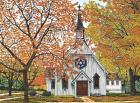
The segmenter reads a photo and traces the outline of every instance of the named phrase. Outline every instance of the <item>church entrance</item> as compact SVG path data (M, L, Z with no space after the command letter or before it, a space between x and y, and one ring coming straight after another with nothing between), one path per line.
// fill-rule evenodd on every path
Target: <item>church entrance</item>
M77 96L87 96L88 94L88 81L77 81Z

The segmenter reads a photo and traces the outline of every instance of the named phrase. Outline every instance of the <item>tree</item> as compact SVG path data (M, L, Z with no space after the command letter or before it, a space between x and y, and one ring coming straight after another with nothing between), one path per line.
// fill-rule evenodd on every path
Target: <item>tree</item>
M24 102L26 103L29 101L28 94L28 90L29 86L28 79L29 72L33 63L34 62L38 63L38 65L42 66L41 59L40 61L41 56L46 56L46 58L50 56L55 56L54 51L58 49L52 45L56 44L59 40L59 35L54 36L53 32L54 28L56 30L64 30L64 28L67 32L67 35L72 35L73 30L74 26L72 21L73 21L75 15L74 11L75 11L74 4L67 0L41 0L37 1L31 0L25 1L27 0L3 0L1 5L2 9L2 22L1 20L2 28L2 32L0 36L0 47L5 50L7 51L7 55L11 57L20 67L19 69L13 68L11 68L12 63L7 66L8 69L13 71L22 73L23 75L24 89ZM3 63L3 58L0 58L1 65L7 65Z
M139 56L140 43L138 39L139 37L139 30L140 32L139 25L140 27L139 19L140 13L139 15L139 10L140 2L137 0L112 0L114 1L103 0L107 3L106 7L100 7L93 2L89 2L86 6L87 13L89 14L88 19L91 23L87 31L88 33L93 34L92 37L93 39L96 38L96 43L95 41L96 47L96 51L98 51L99 55L112 61L113 64L121 69L126 69L122 71L129 71L130 83L131 91L131 95L135 95L136 94L135 85L135 76L140 73L139 71L140 69L140 54ZM126 72L122 73L125 74L125 73Z
M8 83L8 91L10 97L12 94L12 89L14 82L18 80L20 76L18 73L10 70L3 69L3 67L0 68L2 69L0 73L2 77L6 79ZM4 71L3 72L3 70L4 70Z

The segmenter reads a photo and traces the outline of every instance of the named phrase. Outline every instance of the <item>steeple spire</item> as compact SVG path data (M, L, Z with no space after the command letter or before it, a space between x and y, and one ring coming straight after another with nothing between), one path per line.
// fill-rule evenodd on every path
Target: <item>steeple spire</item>
M78 9L78 15L76 29L76 39L84 39L84 27L82 22L81 13L81 6L79 4Z
M78 14L77 26L76 29L78 30L83 29L83 24L81 18L81 6L79 4L78 9L79 7Z

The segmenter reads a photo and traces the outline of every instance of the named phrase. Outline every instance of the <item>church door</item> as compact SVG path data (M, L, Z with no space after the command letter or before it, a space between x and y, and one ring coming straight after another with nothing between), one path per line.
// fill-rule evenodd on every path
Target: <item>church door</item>
M77 95L80 96L87 96L88 94L88 81L77 81Z

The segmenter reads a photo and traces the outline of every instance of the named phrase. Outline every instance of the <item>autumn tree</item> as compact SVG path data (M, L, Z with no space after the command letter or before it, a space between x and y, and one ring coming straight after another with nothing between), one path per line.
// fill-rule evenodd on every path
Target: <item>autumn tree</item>
M21 75L16 72L9 70L2 71L5 70L1 67L2 70L0 71L0 75L5 79L7 80L8 84L8 92L9 94L7 95L11 96L12 94L12 88L15 82L15 81L19 80L20 76Z
M29 72L33 63L34 62L38 63L38 65L42 66L41 57L47 58L50 56L55 57L55 50L58 50L57 46L55 46L60 39L58 38L59 34L55 36L53 33L53 30L65 30L67 33L67 35L73 35L72 33L74 29L74 27L73 23L75 15L75 11L74 4L67 0L41 0L37 1L31 0L2 0L1 3L2 3L1 8L2 8L1 15L2 13L1 27L2 33L1 31L0 38L0 46L1 48L7 50L6 55L10 56L12 60L16 62L20 67L19 69L15 68L12 68L12 62L7 65L7 68L15 72L19 72L23 74L24 90L24 102L27 103L29 100L28 96L29 82L28 83ZM4 60L4 62L3 63L3 58L0 58L0 64L2 65L6 65Z
M104 0L107 4L106 6L102 7L93 2L88 2L90 3L86 5L85 10L86 8L88 15L89 13L88 19L90 22L87 32L94 39L96 46L96 51L98 51L98 55L106 59L111 60L111 62L121 70L126 69L122 71L129 71L130 85L131 91L131 95L135 95L136 94L135 83L135 79L136 75L138 75L140 71L140 57L139 52L140 48L139 35L140 28L139 27L140 25L139 21L140 13L139 9L140 6L140 2L137 0L114 0L110 1L108 0Z

